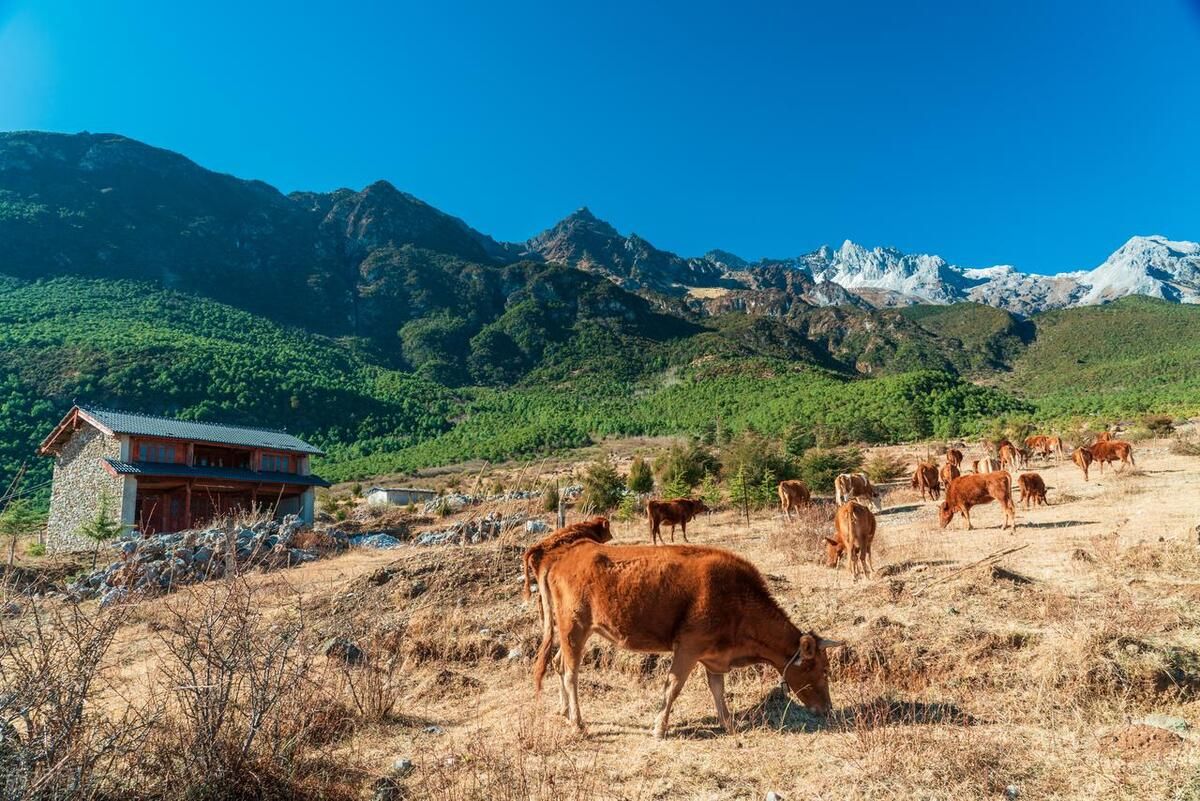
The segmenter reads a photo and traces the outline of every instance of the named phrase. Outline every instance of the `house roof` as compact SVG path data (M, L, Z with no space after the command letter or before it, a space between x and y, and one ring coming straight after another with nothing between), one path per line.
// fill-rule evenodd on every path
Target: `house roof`
M206 466L191 466L175 463L126 462L110 458L104 459L112 472L118 475L173 477L197 479L215 479L247 483L278 484L327 487L331 484L318 476L272 472L258 472L243 468L226 468Z
M123 434L285 451L318 455L324 455L321 450L286 432L271 429L198 422L89 406L76 406L42 444L39 452L48 453L62 433L74 429L70 424L74 415L107 434Z
M388 487L374 486L367 490L368 493L380 491L385 492L403 492L436 495L437 491L432 489L424 488L394 487Z

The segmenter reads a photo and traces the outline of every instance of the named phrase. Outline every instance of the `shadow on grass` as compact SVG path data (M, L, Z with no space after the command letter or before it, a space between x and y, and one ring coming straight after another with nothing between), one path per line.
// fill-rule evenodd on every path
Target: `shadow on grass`
M1047 529L1053 529L1073 527L1088 525L1096 525L1100 521L1065 520L1063 521L1031 522L1021 521L1018 525L1022 528Z
M948 724L966 726L976 724L977 720L951 703L929 703L896 699L883 696L846 707L837 708L824 718L808 710L781 687L775 687L761 702L735 717L741 728L768 728L783 732L842 731L889 726Z
M914 511L922 507L921 503L910 504L887 507L876 513L877 516L885 516Z

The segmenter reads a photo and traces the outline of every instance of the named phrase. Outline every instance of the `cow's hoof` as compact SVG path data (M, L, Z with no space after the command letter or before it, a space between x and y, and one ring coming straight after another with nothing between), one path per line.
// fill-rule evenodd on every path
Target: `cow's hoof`
M652 734L655 739L660 740L664 740L667 736L666 731L662 727L656 726L653 730Z

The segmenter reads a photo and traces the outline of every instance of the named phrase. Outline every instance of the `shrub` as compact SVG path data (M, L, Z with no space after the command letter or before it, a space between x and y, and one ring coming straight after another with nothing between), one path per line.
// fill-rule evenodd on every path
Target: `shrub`
M1181 435L1174 437L1171 446L1171 452L1175 454L1189 456L1200 456L1200 439L1195 435Z
M724 504L723 495L720 484L715 476L711 473L706 473L700 485L700 497L708 508L714 510L721 508Z
M785 452L789 455L796 457L802 456L808 450L817 445L817 437L812 427L797 423L793 423L783 432L783 444Z
M545 489L542 496L542 510L545 512L550 512L557 513L560 503L560 493L557 484L550 484Z
M778 480L795 477L795 461L784 453L780 442L750 431L745 431L732 440L722 452L722 459L727 471L731 471L735 474L740 470L744 472L747 483L757 487L763 484L769 474L773 492Z
M699 442L693 441L673 443L665 452L659 454L654 461L654 471L660 483L681 482L689 490L700 482L706 472L716 472L719 468L719 464L711 452Z
M612 463L607 459L602 459L592 463L587 469L582 480L583 488L580 504L585 511L599 513L607 512L617 506L624 496L624 483Z
M634 493L643 494L653 491L654 485L654 479L651 467L641 456L636 456L631 465L627 483L628 489Z
M873 483L887 483L903 476L908 472L908 465L898 457L879 454L868 460L864 466L865 471Z
M1146 415L1142 421L1143 425L1156 437L1165 437L1174 433L1175 428L1172 417L1168 415Z
M812 449L800 461L798 467L799 477L805 481L812 490L828 492L833 489L834 480L838 474L857 471L862 467L863 457L861 451L855 448L842 448L838 449Z
M614 516L619 520L628 522L636 519L640 517L642 513L642 506L638 495L631 493L622 497Z

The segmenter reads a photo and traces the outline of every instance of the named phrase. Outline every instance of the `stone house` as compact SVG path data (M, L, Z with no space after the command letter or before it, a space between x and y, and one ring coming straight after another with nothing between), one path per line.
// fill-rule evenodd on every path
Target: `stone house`
M365 495L369 506L405 506L411 503L420 504L437 497L437 492L429 489L411 488L397 488L371 487Z
M37 453L55 459L46 540L48 551L67 551L87 548L91 544L77 533L83 524L95 518L104 503L115 521L148 534L186 530L226 515L255 508L269 510L276 518L295 513L307 525L314 520L314 488L330 485L310 471L310 458L323 452L300 439L282 431L187 421L93 407L75 406L41 444Z

